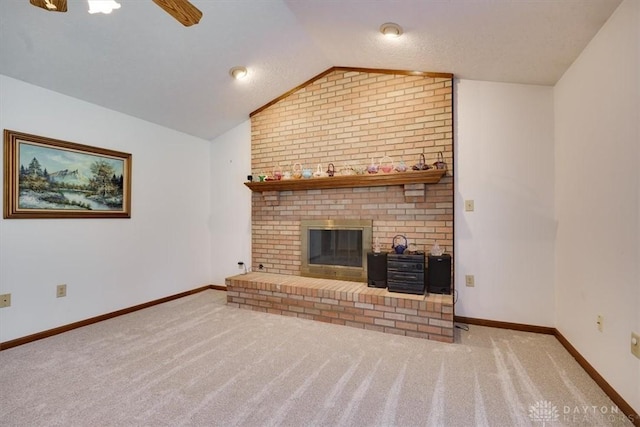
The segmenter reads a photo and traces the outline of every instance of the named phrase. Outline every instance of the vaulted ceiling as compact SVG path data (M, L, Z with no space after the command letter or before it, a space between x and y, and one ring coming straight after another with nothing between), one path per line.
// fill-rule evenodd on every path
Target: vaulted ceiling
M197 0L190 1L204 13L199 25L185 28L150 0L119 0L123 6L109 15L90 15L85 0L68 0L68 13L53 13L31 6L28 0L1 0L0 5L0 74L14 78L208 140L215 138L248 118L250 112L333 66L429 71L452 73L458 78L543 85L554 85L622 1L620 0ZM397 22L405 30L402 38L387 40L377 31L382 23ZM238 64L249 68L249 77L240 81L232 80L227 71Z

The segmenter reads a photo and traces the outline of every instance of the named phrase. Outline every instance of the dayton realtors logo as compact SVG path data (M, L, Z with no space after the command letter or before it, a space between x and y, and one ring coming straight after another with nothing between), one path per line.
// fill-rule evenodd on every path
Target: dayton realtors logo
M573 406L566 405L561 408L562 412L554 405L549 401L539 401L529 407L529 417L533 422L542 423L543 427L549 423L557 421L561 421L565 423L572 423L581 424L595 421L602 424L615 423L625 418L630 419L633 423L633 419L624 415L617 406L591 406L587 405Z
M614 423L622 419L627 417L622 413L618 407L614 405L610 406L595 406L582 405L578 406L563 406L563 421L567 422L582 423L595 420L603 424L610 423Z
M537 422L541 422L543 427L549 422L558 421L560 418L560 414L556 406L554 406L551 402L547 401L537 401L534 405L530 405L529 410L529 416L532 421Z

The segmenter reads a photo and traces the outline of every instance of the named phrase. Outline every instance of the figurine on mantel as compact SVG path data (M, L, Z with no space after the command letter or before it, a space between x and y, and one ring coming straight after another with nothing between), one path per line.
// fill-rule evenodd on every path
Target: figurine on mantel
M426 162L425 157L423 152L420 156L420 159L418 163L412 166L412 169L418 171L431 169L431 166L427 165Z
M448 169L444 160L443 153L439 151L438 156L436 162L433 163L433 166L437 169Z
M326 172L326 175L329 177L333 177L335 173L335 167L333 163L329 163L328 168Z
M355 169L351 163L349 162L347 162L341 170L340 173L340 175L344 176L348 176L355 175L356 173Z
M366 169L369 174L376 174L378 171L378 166L375 162L373 158L371 159L371 163Z
M394 168L394 164L392 158L388 156L385 156L380 159L379 165L379 169L384 173L389 173L393 172Z

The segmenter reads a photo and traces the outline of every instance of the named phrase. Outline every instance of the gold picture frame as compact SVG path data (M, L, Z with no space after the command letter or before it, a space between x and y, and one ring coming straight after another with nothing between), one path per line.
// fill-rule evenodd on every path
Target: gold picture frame
M131 154L4 129L4 206L3 215L5 219L51 218L131 218Z

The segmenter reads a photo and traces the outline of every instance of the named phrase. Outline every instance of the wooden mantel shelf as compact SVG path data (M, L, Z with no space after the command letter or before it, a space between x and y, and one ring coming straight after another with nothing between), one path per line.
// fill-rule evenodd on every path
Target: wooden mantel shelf
M255 192L278 191L290 191L320 189L345 188L385 186L423 183L428 184L433 184L438 183L448 170L444 169L431 169L426 171L412 171L388 173L389 174L382 173L362 175L354 175L301 179L278 180L261 182L245 182L245 185Z

